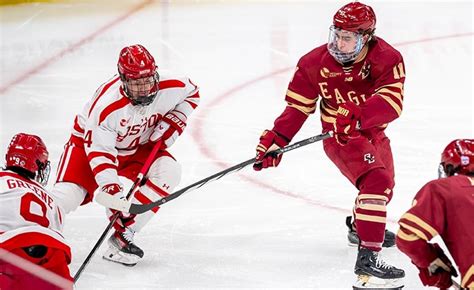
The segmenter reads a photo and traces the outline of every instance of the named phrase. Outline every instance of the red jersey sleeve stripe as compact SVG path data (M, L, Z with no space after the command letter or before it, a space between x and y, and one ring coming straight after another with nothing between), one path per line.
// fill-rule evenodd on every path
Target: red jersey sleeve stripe
M139 191L138 190L134 196L140 203L144 204L148 204L152 202L151 200L144 195ZM155 214L159 209L159 207L156 207L152 208L152 210Z
M88 113L89 117L91 113L97 102L102 95L115 83L119 80L119 79L118 75L117 77L113 79L109 82L103 86L103 88L94 101L89 111L89 115Z
M187 102L193 109L197 109L196 108L198 105L188 100L185 100L185 102Z
M123 97L117 101L114 102L107 106L100 114L99 120L98 124L101 124L107 117L109 115L115 111L120 109L124 107L130 103L130 101L128 98L124 97Z
M81 128L78 122L78 118L76 115L76 118L74 120L74 128L73 126L74 130L75 130L80 133L84 133L85 132L83 128Z
M167 80L163 81L160 81L159 84L159 89L175 88L180 87L185 87L185 84L182 82L178 80Z
M196 93L192 95L187 97L186 99L196 98L200 98L199 92L196 92Z
M101 172L107 169L112 169L117 170L117 168L114 164L104 163L95 167L92 171L94 175L96 175Z
M87 156L88 161L90 162L93 158L100 157L104 157L108 159L114 163L116 162L116 157L113 155L109 153L101 152L93 151L95 152L90 152Z

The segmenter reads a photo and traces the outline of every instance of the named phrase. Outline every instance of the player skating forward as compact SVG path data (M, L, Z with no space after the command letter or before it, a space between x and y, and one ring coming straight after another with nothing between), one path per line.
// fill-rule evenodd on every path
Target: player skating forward
M354 272L361 277L360 285L370 285L366 278L380 279L388 284L404 276L404 271L385 263L378 254L383 245L394 246L394 234L385 230L386 222L386 207L393 195L394 179L394 167L389 138L385 135L384 131L388 124L400 116L403 106L403 88L405 77L403 58L399 52L382 39L374 35L376 21L376 17L371 7L358 2L352 2L339 9L334 16L333 24L330 28L328 43L314 49L300 59L285 98L287 105L283 113L275 120L273 130L264 130L257 148L257 161L253 167L257 170L278 165L283 156L265 155L268 151L288 144L302 126L310 114L314 113L319 98L323 132L334 130L335 138L324 140L324 150L331 160L359 191L354 208L355 223L351 225L350 239L360 245Z
M399 221L400 227L396 242L399 249L411 258L413 263L419 270L419 276L424 286L433 286L444 289L449 288L452 284L452 276L456 277L457 273L451 262L437 243L428 243L433 237L440 235L454 260L461 274L461 287L468 289L474 289L474 233L472 223L474 219L474 140L460 139L451 142L444 150L441 157L440 172L440 179L431 181L421 188L414 198L412 208L405 213Z
M44 188L48 180L49 172L48 150L39 136L20 133L13 137L7 149L5 169L0 170L0 248L3 249L59 275L68 280L72 280L68 266L71 261L71 251L61 234L62 226L62 213L52 197ZM3 263L0 259L0 289L44 289L51 286L40 284L44 283L33 275L26 275L10 265Z
M136 191L132 201L136 203L146 204L168 195L179 184L181 173L180 165L166 149L172 145L185 129L188 118L199 103L198 87L186 77L173 77L159 74L153 57L142 45L133 45L121 49L118 62L118 74L102 85L80 113L75 118L71 136L62 155L58 169L57 181L52 192L67 214L81 205L91 202L96 191L98 201L103 200L112 195L118 198L123 196L123 189L119 175L134 181L157 140L161 139L163 144L148 172L146 184ZM137 216L128 216L123 213L114 226L116 230L109 240L110 249L102 256L106 259L128 265L135 265L145 254L134 242L134 234L140 231L158 210L158 207L151 211Z

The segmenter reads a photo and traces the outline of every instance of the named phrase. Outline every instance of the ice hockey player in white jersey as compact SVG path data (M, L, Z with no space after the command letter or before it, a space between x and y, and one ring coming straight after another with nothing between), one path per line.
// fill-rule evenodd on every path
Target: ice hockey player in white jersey
M61 234L62 226L62 214L60 208L56 205L54 200L43 187L47 183L49 172L48 150L40 137L23 133L19 133L13 137L8 147L6 155L6 167L0 171L0 248L16 255L59 275L68 280L72 281L68 266L71 261L71 251ZM41 281L31 275L26 275L13 265L3 263L0 258L0 289L45 289L51 285L41 285Z
M123 188L118 176L134 181L157 140L162 140L162 146L149 169L146 183L135 192L131 202L146 204L168 195L179 184L181 173L180 165L167 150L172 145L185 129L188 118L199 103L199 89L186 77L172 77L159 74L153 56L141 45L133 45L122 48L118 62L118 74L100 86L93 97L87 103L81 112L75 117L71 136L65 147L58 166L57 178L52 193L59 201L67 214L79 206L92 202L95 193L97 201L103 200L98 198L110 195L119 198L124 196ZM146 213L136 216L128 216L122 213L114 226L115 232L108 241L110 248L104 255L105 259L131 266L135 265L145 254L134 242L134 234L140 231L158 210L158 207Z

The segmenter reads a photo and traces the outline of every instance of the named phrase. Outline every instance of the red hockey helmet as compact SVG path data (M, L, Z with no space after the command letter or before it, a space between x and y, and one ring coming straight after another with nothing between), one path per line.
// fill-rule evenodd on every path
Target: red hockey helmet
M150 104L156 96L158 91L158 86L159 76L157 72L157 67L154 58L143 45L136 45L128 46L123 48L120 53L118 63L118 72L124 84L124 89L126 94L134 105L140 105L145 106Z
M50 167L48 159L49 154L45 145L41 138L37 136L23 133L19 133L13 137L7 149L6 158L6 168L15 170L16 167L22 169L28 173L28 177L33 178L45 186L49 177Z
M474 139L456 139L448 144L441 154L441 165L443 168L446 175L449 176L456 174L454 173L465 174L474 174Z
M360 2L354 1L344 6L337 11L333 18L333 25L337 28L353 32L364 34L371 34L375 31L376 19L375 13L371 7Z

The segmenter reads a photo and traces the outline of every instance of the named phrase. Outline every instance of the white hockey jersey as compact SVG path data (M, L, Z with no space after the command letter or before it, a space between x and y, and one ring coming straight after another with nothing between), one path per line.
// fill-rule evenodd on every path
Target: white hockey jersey
M93 98L86 104L81 113L75 117L72 135L83 139L85 151L97 184L101 186L112 183L119 183L117 172L118 161L116 157L134 154L140 144L148 143L155 127L158 123L168 112L173 111L183 118L185 122L189 116L197 106L199 102L199 88L186 77L178 78L172 78L160 75L159 89L156 98L149 106L136 106L132 105L124 92L120 78L116 75L97 90Z
M43 187L34 181L23 177L14 172L6 170L7 171L0 171L0 247L9 249L14 245L20 247L38 244L60 248L68 249L65 240L61 234L62 226L62 214L61 210L54 202L53 198L45 191Z

